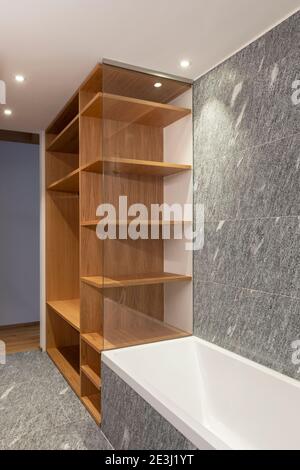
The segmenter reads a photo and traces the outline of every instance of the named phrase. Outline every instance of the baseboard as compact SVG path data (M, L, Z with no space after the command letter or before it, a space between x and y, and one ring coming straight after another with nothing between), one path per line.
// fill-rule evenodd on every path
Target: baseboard
M38 320L37 322L21 323L17 324L9 325L0 326L0 331L3 330L13 328L22 328L26 327L39 326L40 322Z

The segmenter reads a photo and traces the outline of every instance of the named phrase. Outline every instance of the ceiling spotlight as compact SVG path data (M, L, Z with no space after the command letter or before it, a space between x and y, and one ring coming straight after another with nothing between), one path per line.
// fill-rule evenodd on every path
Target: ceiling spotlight
M157 81L154 85L154 87L159 88L162 86L162 83L158 82Z
M180 65L182 68L188 68L190 65L190 61L185 59L183 60L181 60Z
M17 75L16 74L15 79L17 82L21 83L25 81L25 77L22 75Z
M8 116L12 115L12 110L10 109L5 109L4 111L4 115Z

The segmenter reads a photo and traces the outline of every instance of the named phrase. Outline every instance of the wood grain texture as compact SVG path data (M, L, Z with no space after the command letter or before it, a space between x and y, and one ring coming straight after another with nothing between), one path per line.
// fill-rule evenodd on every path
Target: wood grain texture
M65 177L74 171L79 168L79 155L77 154L64 153L54 152L46 152L46 157L45 161L46 167L46 187L55 182Z
M6 353L10 354L40 349L40 327L39 322L30 324L12 325L4 327L0 327L0 340L4 341L6 346Z
M104 118L109 120L122 121L129 123L134 123L143 125L163 128L168 126L190 114L192 110L167 104L163 104L155 102L106 93L99 92L85 108L81 111L82 116L97 118Z
M154 101L160 103L167 103L173 100L177 97L191 88L191 85L183 82L162 77L158 77L153 75L121 68L109 65L102 65L103 83L103 88L107 93L145 100ZM154 84L159 81L162 85L160 88L155 88Z
M92 172L101 174L104 172L107 174L111 173L120 174L128 174L150 176L160 176L164 177L180 173L191 170L191 165L185 164L178 164L154 161L140 160L131 158L105 157L101 160L98 160L84 166L82 169L88 172Z
M80 377L78 368L79 354L79 348L71 347L67 347L63 348L51 348L47 350L49 356L60 371L76 394L80 397Z
M81 167L90 163L101 159L102 151L102 121L99 119L81 116L80 119L80 165Z
M150 285L167 283L172 282L187 282L192 280L192 276L178 274L168 273L161 273L140 274L136 275L118 276L111 278L100 276L81 277L82 281L92 286L96 287L100 289L112 288Z
M50 184L47 189L53 191L63 192L70 193L79 193L79 169L76 169L62 178Z
M85 333L81 335L82 340L85 342L98 353L100 353L104 348L104 340L103 336L98 333L94 332L95 333L90 332L92 333Z
M53 301L47 302L48 306L52 308L57 313L74 328L78 331L80 331L80 299L72 299L70 300L65 300Z
M46 199L46 296L48 301L57 300L75 299L79 297L79 201L78 196L66 193L47 192Z
M186 332L173 327L129 307L121 304L110 299L105 299L105 330L104 349L111 349L131 346L135 345L184 337L189 336Z
M81 283L81 287L80 298L81 304L80 308L81 316L80 324L81 326L81 336L85 333L97 333L103 337L103 300L102 293L93 286L91 286L85 283Z
M164 273L164 240L99 240L95 233L97 207L103 202L118 206L120 194L128 197L127 204L144 203L149 210L152 203L163 204L163 177L190 170L191 165L180 165L164 162L163 128L190 114L191 110L165 104L189 89L190 85L161 78L162 88L153 87L157 77L98 64L47 130L46 137L46 180L48 189L46 199L47 220L46 224L47 326L47 351L98 424L101 420L101 385L100 362L101 350L185 336L184 332L164 324L164 282L190 281L191 277L177 274ZM121 222L117 229L122 229L125 224Z
M52 152L77 153L79 152L79 117L78 115L69 123L68 123L64 129L50 141L47 147L47 151Z
M99 391L101 387L100 368L101 367L100 354L91 347L88 343L81 339L81 370L97 388Z
M80 176L80 220L87 220L96 218L96 213L98 205L103 202L103 191L102 178L99 174L90 172L81 171Z
M78 115L79 109L79 95L77 90L70 99L65 105L60 112L54 119L48 127L46 131L47 134L52 134L57 135Z

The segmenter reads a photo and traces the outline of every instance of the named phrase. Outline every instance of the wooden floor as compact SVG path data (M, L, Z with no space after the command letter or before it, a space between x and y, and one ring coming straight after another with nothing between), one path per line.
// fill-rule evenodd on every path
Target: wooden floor
M6 354L10 354L18 352L21 352L39 349L40 345L40 327L39 323L25 325L5 327L0 327L0 340L4 341L6 345Z

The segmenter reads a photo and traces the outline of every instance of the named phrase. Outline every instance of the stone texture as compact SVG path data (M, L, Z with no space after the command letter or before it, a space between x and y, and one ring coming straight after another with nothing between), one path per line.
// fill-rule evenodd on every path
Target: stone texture
M261 146L248 149L241 152L228 150L221 158L203 159L197 169L197 189L194 194L195 202L205 205L205 220L216 220L289 216L298 216L300 209L300 135L291 138L265 144Z
M198 279L195 285L195 309L198 313L195 319L194 334L200 337L257 362L299 380L299 365L293 364L292 359L292 342L300 338L300 300L273 294L267 294L257 291L232 287L211 282L203 282Z
M0 365L0 449L26 449L30 450L65 449L77 449L106 450L112 447L75 394L53 364L46 353L42 353L38 351L27 352L7 356L7 365Z
M205 227L205 241L203 249L194 253L194 275L196 280L200 279L240 287L253 289L300 298L300 225L298 217L280 217L274 218L239 220L227 220L219 222L206 222Z
M196 448L193 445L130 387L109 368L102 362L102 429L105 434L115 449L122 450L138 450L142 449L151 450L192 450Z
M300 11L197 81L194 88L194 141L195 203L204 204L205 216L205 240L203 249L194 253L194 331L196 335L298 379L298 367L293 364L291 344L300 334L300 257L299 253L300 239L300 105L292 102L293 82L300 77Z

